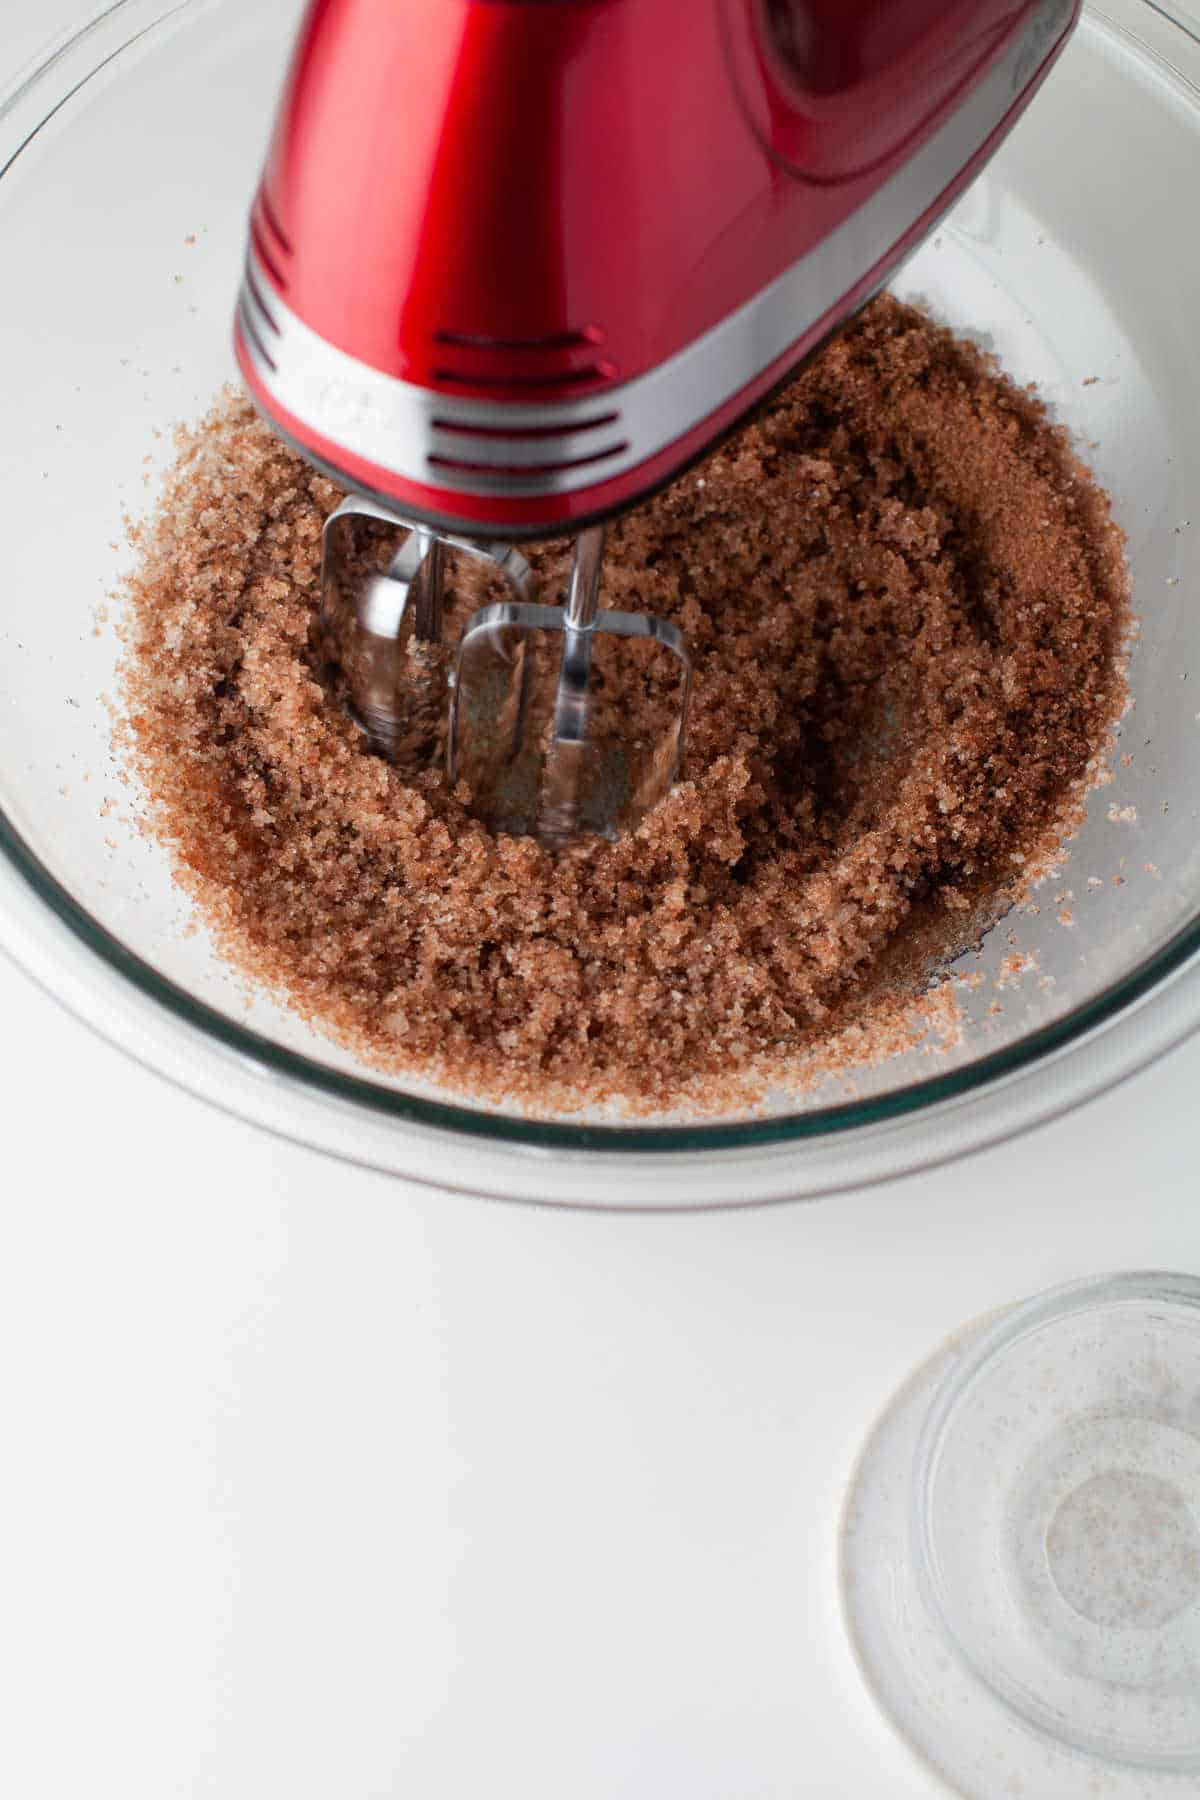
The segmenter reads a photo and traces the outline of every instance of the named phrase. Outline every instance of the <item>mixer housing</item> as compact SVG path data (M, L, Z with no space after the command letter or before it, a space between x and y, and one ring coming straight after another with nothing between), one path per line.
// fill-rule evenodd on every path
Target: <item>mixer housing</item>
M628 507L693 461L843 323L922 239L1005 136L1064 46L1079 0L699 0L392 0L313 0L302 28L254 209L235 334L240 367L261 410L308 459L404 518L467 535L522 537L572 530Z

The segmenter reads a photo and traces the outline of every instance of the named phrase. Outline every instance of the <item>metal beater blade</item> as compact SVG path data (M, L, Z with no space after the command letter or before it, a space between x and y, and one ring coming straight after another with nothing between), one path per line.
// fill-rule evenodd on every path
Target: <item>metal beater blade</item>
M599 584L605 532L598 526L578 535L565 607L507 601L480 608L468 622L460 641L451 706L447 755L449 781L468 783L472 810L496 831L535 836L552 849L592 834L611 838L635 825L672 787L683 752L691 669L685 641L674 625L648 614L599 609ZM597 667L600 651L610 651L608 669Z
M536 595L536 580L525 558L509 544L456 539L409 523L363 495L351 494L326 519L322 533L321 636L327 660L336 668L348 710L362 728L374 752L416 775L440 760L447 727L449 660L443 649L446 580L458 556L466 557L503 581L521 601ZM363 542L361 521L388 527L382 545Z

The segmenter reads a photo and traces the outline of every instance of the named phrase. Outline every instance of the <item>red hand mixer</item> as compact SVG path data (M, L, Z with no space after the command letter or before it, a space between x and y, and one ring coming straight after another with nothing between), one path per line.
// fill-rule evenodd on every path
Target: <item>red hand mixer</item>
M445 678L447 770L496 828L533 831L549 842L634 823L674 780L682 748L689 671L686 645L668 621L598 607L604 523L679 474L823 343L927 234L1008 133L1068 38L1079 0L313 0L304 20L253 212L235 335L238 360L256 403L282 436L352 493L326 526L322 604L348 674L349 700L377 750L396 757L434 694L446 588L461 561L507 587L464 624ZM677 680L670 729L635 753L600 716L594 674L597 639L654 650ZM566 605L541 605L532 571L513 541L578 533ZM393 533L386 565L349 554L345 535L364 521ZM535 670L554 673L540 711Z

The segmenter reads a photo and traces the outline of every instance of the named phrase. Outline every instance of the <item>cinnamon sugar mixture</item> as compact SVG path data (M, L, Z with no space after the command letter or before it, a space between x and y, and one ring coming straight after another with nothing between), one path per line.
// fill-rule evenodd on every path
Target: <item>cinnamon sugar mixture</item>
M530 839L493 838L431 767L403 772L372 755L337 699L316 634L321 523L341 494L278 442L241 397L226 399L183 444L127 588L125 686L130 754L149 796L148 819L225 953L369 1061L549 1109L608 1097L641 1111L765 1090L848 1024L895 1016L897 982L913 996L934 952L959 948L982 913L996 911L1070 828L1124 698L1119 653L1128 617L1122 539L1103 495L1033 396L1010 385L978 351L884 297L726 447L612 529L601 604L654 611L681 626L697 665L682 781L634 835L555 857ZM548 600L563 596L569 549L559 542L530 552Z

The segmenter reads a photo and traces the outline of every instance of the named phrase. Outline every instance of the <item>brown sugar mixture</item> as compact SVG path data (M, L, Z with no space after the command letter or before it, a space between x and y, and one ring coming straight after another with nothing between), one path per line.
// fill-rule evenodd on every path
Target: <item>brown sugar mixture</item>
M1125 698L1119 657L1129 618L1122 541L1106 500L1034 396L1011 385L978 351L884 297L722 450L611 529L601 603L672 618L689 641L697 670L681 781L635 833L556 857L528 838L492 837L435 767L399 769L373 755L340 702L316 633L321 523L341 494L275 439L241 396L225 400L183 444L126 592L125 739L148 796L148 820L225 954L369 1062L550 1110L608 1098L638 1110L726 1103L790 1076L846 1022L894 1013L897 981L914 996L935 952L960 948L982 913L994 915L1069 830ZM569 548L558 542L529 552L548 600L563 597Z

